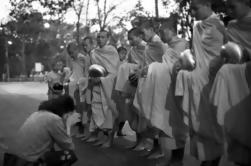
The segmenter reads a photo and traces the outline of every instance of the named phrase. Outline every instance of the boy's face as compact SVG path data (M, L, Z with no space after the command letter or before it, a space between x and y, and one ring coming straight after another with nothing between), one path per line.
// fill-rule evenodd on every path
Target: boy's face
M78 53L77 47L76 47L72 45L73 46L69 46L71 47L67 50L70 57L75 58L77 57L77 51Z
M193 17L195 17L196 20L201 20L205 19L206 15L206 13L205 13L208 9L207 10L208 6L205 4L203 4L199 2L201 0L192 0L191 7L191 13Z
M89 53L92 49L92 45L90 41L89 40L89 39L85 40L84 40L83 44L83 48L85 52Z
M128 39L131 46L137 46L139 43L139 39L140 41L139 37L135 36L131 34L128 36Z
M64 70L63 69L64 65L62 61L58 61L58 63L57 61L54 67L56 71Z
M144 33L143 39L147 42L149 42L153 36L153 31L150 27L150 29L142 28L142 32Z
M166 43L167 43L171 40L173 36L172 35L171 30L165 27L161 26L159 30L159 34L161 38L162 41Z
M101 48L106 45L106 44L108 40L108 36L107 32L100 32L97 37L97 43L99 46Z
M119 55L120 61L121 61L125 60L127 52L126 50L122 50L118 53Z
M234 18L238 19L244 17L246 14L245 6L246 6L245 4L237 0L227 0L227 10L229 14L232 18Z

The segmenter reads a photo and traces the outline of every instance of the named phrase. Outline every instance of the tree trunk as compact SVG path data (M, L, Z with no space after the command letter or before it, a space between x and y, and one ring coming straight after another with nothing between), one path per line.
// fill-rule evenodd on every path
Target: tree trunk
M78 46L80 45L80 18L78 18L78 20L76 24L76 30L77 34L76 39Z
M86 13L86 26L89 26L89 21L88 17L89 11L89 6L90 0L87 0Z
M159 13L158 4L158 0L155 0L155 12L157 19L159 17Z
M22 68L21 69L21 74L26 76L27 72L26 71L26 61L25 48L26 46L25 41L22 41L21 50L21 64Z
M97 9L98 17L98 21L100 29L101 31L103 29L102 24L102 20L100 7L99 4L100 6L99 1L100 0L96 0Z

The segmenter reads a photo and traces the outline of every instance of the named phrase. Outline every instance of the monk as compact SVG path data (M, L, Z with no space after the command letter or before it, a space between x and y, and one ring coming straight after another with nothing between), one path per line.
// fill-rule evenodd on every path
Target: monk
M136 109L139 116L144 117L144 108L142 107L141 100L142 98L146 97L144 94L145 92L143 88L144 87L144 83L146 79L148 67L151 63L156 62L162 62L162 57L164 53L163 45L164 47L164 45L160 38L156 33L156 29L154 27L154 22L151 20L146 20L141 26L141 30L143 31L144 35L144 39L147 43L145 54L145 58L144 63L140 69L139 68L131 78L130 76L130 81L133 82L138 79L138 83L134 101L134 106ZM152 126L147 121L147 127L146 127L144 132L145 138L149 137L153 139L153 147L150 153L146 153L146 155L149 155L149 158L158 158L164 155L160 153L160 149L158 141L158 134L159 130ZM145 150L144 146L140 146L142 147L138 149L140 149Z
M108 136L106 140L99 140L100 144L102 141L102 147L107 148L111 146L112 144L114 132L114 123L118 116L118 114L115 103L112 97L113 92L115 84L115 80L117 73L119 65L119 56L116 49L112 45L108 45L109 35L107 31L102 30L98 34L97 39L97 43L98 47L93 50L91 54L91 64L95 64L100 65L106 69L107 73L106 77L102 77L90 78L89 82L92 87L92 97L91 106L92 112L90 126L90 131L94 131L98 129L104 132L104 134Z
M213 78L212 74L218 63L213 63L219 60L221 47L224 43L225 39L225 29L223 24L212 10L212 2L209 0L192 0L191 7L191 11L196 20L193 30L193 37L191 53L192 53L196 61L196 66L192 71L182 70L177 74L175 95L181 99L180 103L184 112L184 123L189 126L190 140L190 150L192 155L202 161L201 166L209 165L212 166L217 166L223 153L223 134L222 129L218 124L216 120L215 109L209 101L209 94L211 87Z
M72 42L68 44L67 49L68 54L70 57L70 70L69 81L68 88L69 92L68 92L71 97L73 97L74 101L76 105L76 111L81 114L82 114L82 108L83 106L80 101L79 86L78 86L80 78L88 76L87 75L88 67L90 62L89 57L84 54L77 44L78 43ZM79 123L77 124L78 128L78 131L73 133L75 136L79 138L83 136L83 127L81 123Z
M83 50L85 54L86 63L85 70L85 74L80 78L78 82L78 86L80 98L80 103L82 106L81 108L83 113L82 116L82 123L84 128L83 131L83 137L81 140L85 141L85 140L89 139L90 135L89 130L90 117L91 111L91 93L89 89L88 88L88 69L90 65L90 55L92 51L94 48L94 42L92 37L87 36L87 37L84 38L82 44Z
M145 128L145 122L142 118L142 117L138 115L133 105L133 101L136 89L136 86L132 85L129 81L128 79L130 75L131 74L135 72L142 67L145 63L145 54L146 44L143 40L143 32L138 28L132 28L128 33L128 39L131 47L128 51L126 62L121 65L118 72L116 85L115 87L116 91L118 91L120 96L123 100L123 105L122 103L121 108L125 108L124 109L120 111L124 116L124 120L128 120L130 127L136 132L137 138L137 143L133 147L129 147L137 151L143 149L144 139L143 141L141 133Z
M69 95L73 97L74 97L76 103L76 95L77 97L76 90L78 81L82 76L83 78L84 72L85 74L84 67L85 66L84 63L80 60L80 56L81 58L82 54L80 54L80 51L76 43L72 42L73 43L69 43L68 47L67 45L67 50L69 57L70 55L71 60L70 67L71 71L71 75L69 77Z
M182 163L187 135L187 128L182 119L182 112L175 101L174 90L175 83L176 77L176 69L178 65L181 52L190 47L189 46L188 42L184 39L177 37L177 15L171 15L168 19L163 22L160 28L160 35L162 40L165 44L164 48L163 63L155 62L149 65L147 77L144 86L147 89L143 90L146 92L141 100L146 118L150 122L151 126L153 126L159 130L159 142L161 146L160 151L165 154L164 159L159 160L158 165L166 165L169 163L173 164ZM167 146L167 142L174 142L174 147ZM169 149L172 149L171 159L170 160Z
M250 129L251 113L250 115L251 105L250 103L251 99L251 65L250 61L251 57L251 30L250 32L251 24L251 10L249 0L227 0L227 8L230 16L235 19L231 21L228 25L227 30L228 38L229 40L238 44L243 48L243 54L250 60L242 64L225 64L218 72L215 79L211 92L210 97L211 101L217 108L217 118L220 125L224 127L224 131L228 146L228 159L238 165L243 166L251 165L251 146L250 142L251 138Z
M158 130L159 130L159 141L162 145L161 144L160 152L157 151L148 157L153 158L160 156L167 151L166 146L162 143L164 143L167 137L173 137L173 131L170 122L170 111L174 110L166 107L166 102L175 106L176 106L173 99L174 95L173 86L171 86L172 78L172 73L174 64L178 59L181 52L188 48L188 42L184 39L177 37L177 19L175 15L173 15L164 22L163 23L160 28L160 35L163 42L165 42L165 46L163 43L164 53L162 60L164 62L154 62L149 65L147 76L143 85L142 90L142 97L137 99L140 101L140 105L143 110L145 118L149 121L150 125ZM182 136L182 145L179 145L182 150L184 150L186 136ZM180 134L182 129L186 127L179 124L175 126L180 132L176 135ZM177 121L182 124L182 120L177 118L172 121ZM166 165L168 161L160 161L165 165ZM169 97L171 101L167 100L168 95ZM177 155L173 155L174 159ZM185 133L182 135L186 135L186 131ZM177 108L175 107L174 112ZM183 154L181 151L181 156Z

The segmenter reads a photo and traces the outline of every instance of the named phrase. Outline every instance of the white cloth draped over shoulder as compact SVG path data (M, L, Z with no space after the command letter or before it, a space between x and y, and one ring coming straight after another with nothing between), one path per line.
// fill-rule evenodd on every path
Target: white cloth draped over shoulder
M116 50L113 46L107 45L102 48L97 48L92 52L91 57L91 64L97 64L102 66L107 70L108 74L106 77L101 77L101 84L97 86L94 86L92 92L93 97L92 100L92 117L91 128L96 128L96 127L104 129L111 129L113 128L113 124L118 115L118 112L117 112L115 103L112 97L113 92L115 84L115 80L117 73L119 65L119 56Z
M118 91L126 93L130 93L132 91L133 87L131 87L129 82L128 79L129 75L144 65L145 61L145 51L146 45L143 41L139 46L135 46L130 49L127 56L128 56L127 62L123 63L119 68L116 85L115 89Z
M86 70L88 66L89 62L89 57L86 56L80 53L79 53L77 58L73 60L72 58L71 63L71 67L70 65L71 70L71 74L69 78L70 82L69 83L69 95L73 97L74 97L74 93L77 87L79 79L87 75L87 70Z
M173 136L173 132L170 123L170 109L166 109L166 104L167 100L167 96L172 94L169 91L170 89L172 78L171 79L173 65L178 59L180 52L185 50L187 46L187 41L178 38L174 38L177 44L172 45L175 49L172 48L166 45L162 44L164 49L164 54L162 57L162 63L158 62L154 62L150 64L148 70L147 77L140 80L140 87L138 86L137 92L137 96L135 97L134 104L135 106L145 118L149 121L150 125L160 130L169 136ZM173 100L169 102L171 102L175 99L171 98Z
M82 55L78 57L80 61L81 61L83 65L84 63L83 70L83 76L78 79L78 85L80 97L80 102L84 102L91 103L88 101L90 97L90 92L87 87L88 87L88 70L90 66L90 56L88 55Z
M147 43L146 51L145 56L145 62L144 66L151 64L153 62L162 62L162 57L164 53L165 48L164 44L161 40L159 36L155 35L150 42Z
M230 149L228 150L229 154L229 158L233 161L247 164L251 164L251 128L250 130L251 122L251 102L250 104L251 98L250 88L251 86L251 62L244 64L226 64L221 68L217 74L211 91L210 98L211 102L217 107L217 115L218 123L224 127ZM248 51L249 58L251 55L251 30L251 16L244 18L240 21L235 20L229 23L227 33L228 31L229 40L239 44Z
M159 37L160 36L155 35L150 42L147 43L145 54L145 59L144 63L145 63L143 67L149 66L151 63L156 62L162 62L162 55L163 57L165 47L164 44ZM139 78L138 83L137 89L135 94L135 98L133 102L133 104L137 110L139 115L144 115L141 101L143 88L144 87L144 83L147 77L145 78Z
M196 68L192 71L185 71L181 70L177 75L175 91L175 95L182 98L181 105L185 115L184 121L190 128L192 132L190 132L191 142L191 152L193 155L201 160L212 160L221 155L223 151L222 132L221 128L218 124L216 118L215 110L214 109L209 101L209 95L211 86L210 75L210 69L215 65L213 60L214 60L220 56L221 47L224 43L225 36L224 26L215 14L212 14L210 17L202 21L198 21L195 25L193 29L193 53L195 57L196 61Z

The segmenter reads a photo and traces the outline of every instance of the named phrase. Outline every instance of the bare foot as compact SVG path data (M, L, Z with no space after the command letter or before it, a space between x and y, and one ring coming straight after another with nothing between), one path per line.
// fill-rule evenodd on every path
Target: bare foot
M101 147L102 148L110 148L111 146L111 142L110 141L106 141Z
M164 157L164 153L160 152L162 151L158 149L153 149L152 151L147 158L150 159L160 159L158 158Z
M91 143L97 141L97 137L93 137L93 136L89 138L86 142Z
M104 142L105 144L107 140L104 138L101 139L97 141L97 142L92 145L97 146L99 146L104 144Z

